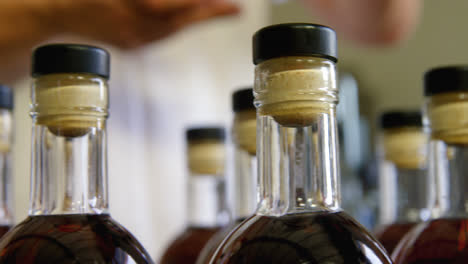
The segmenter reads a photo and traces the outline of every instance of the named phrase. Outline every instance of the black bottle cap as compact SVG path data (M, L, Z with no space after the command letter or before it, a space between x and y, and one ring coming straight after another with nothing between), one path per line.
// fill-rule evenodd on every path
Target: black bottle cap
M425 96L429 96L442 93L461 91L468 91L468 65L462 65L458 66L449 66L434 68L426 72L424 76L424 92Z
M247 110L255 109L254 102L253 89L251 88L244 88L233 93L232 97L232 101L233 111L236 112Z
M292 23L288 24L279 24L266 27L256 32L253 37L253 60L254 64L258 64L266 60L279 57L290 56L312 56L325 58L337 62L337 45L336 34L334 30L328 27L320 25L304 23Z
M187 129L186 134L187 141L206 140L213 140L224 141L225 139L225 131L223 127L196 127L198 128L193 128Z
M39 47L33 52L32 61L32 77L38 77L42 75L58 73L85 73L97 75L107 79L109 79L110 73L110 55L106 50L93 46L74 44L52 44Z
M422 115L420 111L389 111L383 113L380 118L380 128L387 129L403 127L422 127Z
M6 86L7 85L0 84L0 108L9 109L7 110L12 110L14 105L14 101L13 92L10 87Z

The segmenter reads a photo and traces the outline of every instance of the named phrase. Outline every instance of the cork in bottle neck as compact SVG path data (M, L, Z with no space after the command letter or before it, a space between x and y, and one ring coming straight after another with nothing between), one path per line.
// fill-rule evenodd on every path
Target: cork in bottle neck
M205 175L222 176L224 175L225 161L225 146L223 142L215 140L193 140L188 143L188 163L190 172L195 175Z
M421 127L400 127L398 128L386 129L383 133L383 142L385 159L395 164L398 168L407 169L417 169L425 167L426 163L428 138Z
M84 135L94 128L103 128L108 114L108 89L106 80L95 75L85 74L51 74L42 76L36 79L33 86L32 94L31 115L37 124L47 126L50 132L58 136L73 137L78 137Z
M449 144L453 144L468 145L468 92L452 92L448 93L437 94L428 98L426 102L426 110L427 120L430 122L431 138L437 140L441 140Z
M311 57L284 57L265 61L257 66L254 91L255 101L259 114L271 116L279 123L284 126L296 127L301 126L307 126L313 123L320 115L331 113L335 108L338 101L338 93L335 69L335 64L331 61L326 59Z
M245 150L251 155L256 156L256 111L253 109L250 110L240 111L235 114L233 128L233 139L235 144L241 149Z

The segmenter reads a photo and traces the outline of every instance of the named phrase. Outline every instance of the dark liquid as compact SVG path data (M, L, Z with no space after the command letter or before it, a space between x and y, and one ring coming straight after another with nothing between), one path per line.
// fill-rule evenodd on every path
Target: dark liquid
M224 242L222 248L218 250L213 263L246 264L304 264L337 263L391 263L384 250L368 232L354 220L344 213L324 213L293 214L279 217L255 216L242 223Z
M180 235L173 241L163 255L161 259L160 264L194 264L203 248L209 240L220 228L209 228L189 227Z
M381 227L376 233L376 237L379 241L382 244L389 254L391 254L399 242L403 237L405 235L417 224L415 223L397 223Z
M42 264L95 263L102 264L107 263L153 263L149 255L134 237L108 215L48 215L46 216L31 216L15 227L0 240L0 263Z
M216 250L223 240L241 223L245 220L244 217L243 219L239 219L222 229L218 232L208 241L206 245L201 252L196 262L198 264L209 264L210 261Z
M11 226L7 226L3 225L5 226L0 226L0 238L4 236L2 235L5 235L11 228Z
M439 219L419 224L408 234L401 243L402 248L399 248L393 255L395 263L416 264L457 264L468 263L468 219Z

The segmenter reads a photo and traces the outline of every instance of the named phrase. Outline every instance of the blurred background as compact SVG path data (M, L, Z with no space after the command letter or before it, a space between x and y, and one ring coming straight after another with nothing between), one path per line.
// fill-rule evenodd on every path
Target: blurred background
M191 26L161 41L130 51L122 51L102 43L67 36L51 41L90 43L106 47L112 53L111 104L108 132L110 206L112 215L133 233L156 259L172 238L183 228L185 221L185 187L186 175L184 129L190 125L209 124L221 124L229 126L231 121L231 95L234 90L253 83L253 65L251 61L251 37L255 31L266 25L287 22L307 22L327 24L306 11L297 1L239 0L242 10L237 16L212 20ZM391 109L418 109L422 102L422 74L430 67L449 64L462 64L468 62L468 36L466 32L468 2L460 0L449 1L426 0L419 25L410 39L396 46L374 48L356 45L339 36L339 63L342 97L339 112L343 181L354 188L343 190L345 197L360 197L362 203L368 203L367 210L355 212L369 228L375 223L376 197L376 173L373 160L374 155L375 121L380 112ZM31 123L28 113L30 79L26 77L14 83L16 96L15 115L16 129L14 155L15 204L17 221L24 219L28 209Z

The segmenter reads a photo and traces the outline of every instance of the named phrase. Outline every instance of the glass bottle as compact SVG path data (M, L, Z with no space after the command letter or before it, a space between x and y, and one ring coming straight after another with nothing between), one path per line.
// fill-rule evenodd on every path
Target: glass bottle
M31 196L30 201L29 216L6 234L0 242L0 263L101 263L153 263L149 255L138 241L109 215L108 206L106 123L108 112L108 85L110 56L105 50L91 46L67 44L55 44L39 47L34 51L32 61L32 74L34 78L31 96L31 116L33 121L32 144Z
M410 231L399 243L392 255L396 263L426 263L435 264L468 263L468 179L466 175L468 168L468 66L449 66L433 69L427 72L424 77L425 109L424 121L425 127L430 132L429 155L429 166L427 191L429 195L428 204L431 215L431 220L419 224Z
M13 100L13 94L11 90L8 86L0 84L0 178L0 237L4 235L11 227L14 221L12 192L11 163L11 150L13 126L12 118Z
M428 219L429 215L425 190L427 175L426 164L427 154L427 137L422 128L422 117L419 111L391 111L383 113L380 119L380 128L382 129L379 147L380 172L379 177L380 209L379 226L376 232L376 236L389 253L393 251L399 241L413 226L420 222Z
M257 178L256 168L257 170L256 149L256 112L253 103L253 92L252 88L247 88L235 92L232 97L232 102L234 114L234 120L232 130L232 135L235 147L234 160L234 177L232 187L232 191L234 195L233 214L234 221L214 235L206 245L197 260L197 264L208 264L211 258L222 241L231 231L255 212L257 201L256 196Z
M224 177L225 167L225 133L224 128L218 127L203 127L199 128L192 128L186 131L189 174L188 185L188 225L182 233L178 235L175 239L168 247L162 257L160 263L163 264L191 264L195 263L201 251L210 238L224 226L228 223L230 217L227 208L225 200L225 181Z
M391 263L383 248L363 227L341 210L340 204L338 148L336 120L337 89L335 64L337 60L335 32L330 28L318 25L302 24L283 24L267 27L257 32L253 39L253 58L256 65L254 93L257 112L257 150L259 181L259 204L255 215L242 223L225 239L211 260L212 264L233 264L254 263L258 264L295 263Z

